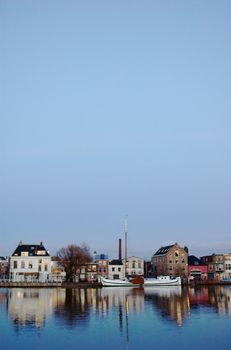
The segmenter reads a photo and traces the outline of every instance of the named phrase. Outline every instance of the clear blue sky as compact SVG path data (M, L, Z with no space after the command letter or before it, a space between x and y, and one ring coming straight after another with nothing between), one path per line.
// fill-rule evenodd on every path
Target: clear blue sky
M123 237L124 216L128 214L128 254L149 258L160 246L176 242L189 247L190 253L198 255L231 251L231 33L231 1L113 0L48 0L0 0L0 87L1 91L0 112L0 255L10 255L20 240L28 244L42 241L52 254L67 244L86 242L93 251L108 253L112 258L117 256L118 238Z

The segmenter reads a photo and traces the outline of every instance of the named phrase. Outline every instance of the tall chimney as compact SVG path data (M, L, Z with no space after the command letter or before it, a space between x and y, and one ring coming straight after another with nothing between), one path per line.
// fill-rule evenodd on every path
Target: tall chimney
M120 260L122 260L122 240L120 237L119 242L118 258Z

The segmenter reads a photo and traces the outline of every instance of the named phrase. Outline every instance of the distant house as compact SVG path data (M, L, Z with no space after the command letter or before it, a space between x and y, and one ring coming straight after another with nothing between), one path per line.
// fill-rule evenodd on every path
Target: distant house
M7 259L1 256L0 257L0 280L3 280L8 279L9 269L9 263Z
M98 281L98 265L94 262L87 262L89 263L81 264L82 265L77 268L75 279L76 282L94 282Z
M229 254L224 254L224 274L223 278L226 279L231 279L231 253Z
M107 277L108 275L108 268L109 264L108 255L106 254L96 254L95 252L94 257L94 261L97 265L98 267L98 275L100 276Z
M211 254L213 255L206 256L202 256L201 259L208 267L208 279L211 280L215 280L219 281L223 279L230 279L231 277L231 254Z
M179 276L186 277L188 274L188 254L184 248L180 247L177 242L173 245L165 246L160 248L153 256L152 259L153 273L158 276L161 275Z
M193 255L189 256L188 257L188 276L190 279L199 280L207 280L208 278L208 266L204 263L198 258Z
M111 261L110 260L108 267L108 277L111 279L124 279L125 275L125 271L123 261L120 259L115 259Z
M144 276L144 260L141 258L133 256L126 258L127 261L126 266L126 275L129 277L140 276ZM123 260L123 263L125 263L125 260Z
M51 259L50 255L44 246L42 242L39 245L35 244L23 244L21 241L10 258L10 279L13 281L26 281L30 282L34 281L43 282L47 281L51 272Z
M66 277L66 273L64 267L60 266L59 262L53 259L51 261L51 274L49 276L49 281L52 282L56 282L60 283L65 281Z
M211 280L218 280L218 281L222 279L225 269L224 262L224 258L223 254L214 254L207 256L202 256L200 260L208 266L208 279Z

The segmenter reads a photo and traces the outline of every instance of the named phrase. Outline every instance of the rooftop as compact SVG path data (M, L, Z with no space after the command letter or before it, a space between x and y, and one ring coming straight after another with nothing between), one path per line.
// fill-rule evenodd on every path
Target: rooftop
M160 248L154 255L163 255L167 253L168 253L168 251L175 245L168 245L170 246L165 246Z
M12 255L13 256L50 256L48 252L45 248L42 242L39 245L35 244L29 244L25 245L21 241Z

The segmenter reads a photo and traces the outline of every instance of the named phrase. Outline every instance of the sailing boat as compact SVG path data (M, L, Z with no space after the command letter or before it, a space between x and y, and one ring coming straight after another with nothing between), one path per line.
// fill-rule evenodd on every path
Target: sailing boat
M119 278L115 278L111 279L102 277L100 279L102 285L106 287L110 287L108 286L115 287L133 287L139 285L141 285L143 282L143 278L142 281L140 279L136 279L130 280L127 278L127 223L125 220L125 251L124 268L125 274L124 272L124 277L123 279ZM121 247L121 238L119 241L119 259L117 260L115 260L115 264L118 265L123 266L122 260Z

